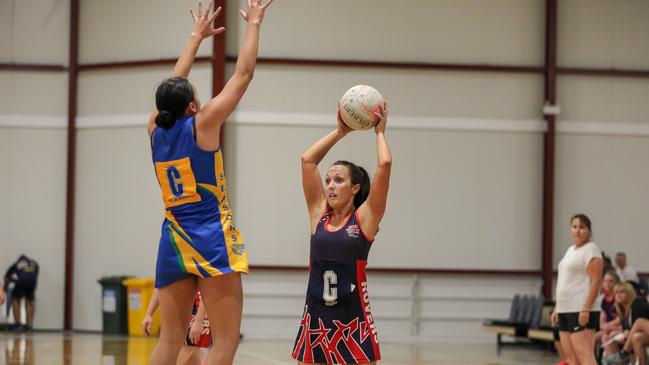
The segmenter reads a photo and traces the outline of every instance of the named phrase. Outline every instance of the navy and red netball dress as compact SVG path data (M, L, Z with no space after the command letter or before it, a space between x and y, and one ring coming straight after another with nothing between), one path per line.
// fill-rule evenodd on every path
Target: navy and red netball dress
M343 227L336 231L329 230L328 224L333 212L328 212L321 219L311 237L310 250L310 275L308 284L304 314L300 324L292 356L296 360L307 363L346 364L363 363L380 360L380 354L377 331L371 312L367 289L366 268L368 255L371 245L362 231L356 212L351 213Z

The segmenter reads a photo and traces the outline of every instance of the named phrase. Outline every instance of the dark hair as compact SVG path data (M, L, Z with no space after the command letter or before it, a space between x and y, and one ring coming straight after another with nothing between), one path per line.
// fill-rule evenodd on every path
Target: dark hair
M575 219L579 219L581 223L585 225L589 230L592 234L591 221L585 214L578 213L580 214L575 214L575 215L571 217L570 222L572 225L572 221Z
M155 120L157 126L165 129L169 129L174 125L176 120L182 118L189 103L194 100L194 89L187 79L180 77L174 77L164 80L158 87L156 93L156 106L159 112Z
M358 209L367 198L369 194L370 188L370 181L369 176L367 172L364 168L353 163L348 161L340 160L333 163L332 166L336 165L347 166L350 172L352 185L360 184L360 190L355 194L354 199L354 206Z

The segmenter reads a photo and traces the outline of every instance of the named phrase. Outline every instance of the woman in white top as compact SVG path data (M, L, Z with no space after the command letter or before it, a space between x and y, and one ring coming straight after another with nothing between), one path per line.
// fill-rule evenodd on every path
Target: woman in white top
M599 293L602 281L603 261L600 249L596 244L590 241L592 233L590 220L585 214L577 214L571 218L571 232L574 243L566 252L558 267L558 277L556 291L556 309L552 316L552 322L559 325L561 344L568 358L569 364L592 365L597 364L594 354L595 336L599 326L601 300Z

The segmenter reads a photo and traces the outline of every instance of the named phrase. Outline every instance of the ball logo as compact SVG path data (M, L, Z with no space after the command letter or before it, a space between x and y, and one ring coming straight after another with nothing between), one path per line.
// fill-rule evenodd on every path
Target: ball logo
M167 169L167 175L170 185L171 190L174 196L179 197L183 195L184 191L181 175L175 166L172 166Z

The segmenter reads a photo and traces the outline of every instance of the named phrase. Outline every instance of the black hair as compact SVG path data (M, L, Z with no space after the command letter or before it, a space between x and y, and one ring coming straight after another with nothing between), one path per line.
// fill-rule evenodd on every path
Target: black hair
M156 106L159 112L155 120L157 126L165 129L169 129L174 125L176 120L181 118L184 114L186 109L190 102L194 100L194 89L187 79L180 77L174 77L164 80L158 87L156 93Z
M370 189L370 181L369 176L367 172L364 168L353 163L348 161L340 160L333 163L332 166L336 165L347 166L350 172L352 185L360 184L360 190L355 194L354 199L354 206L358 209L368 197Z
M574 219L579 219L581 223L585 225L589 230L592 234L591 221L585 214L579 213L580 214L575 214L575 215L571 217L570 221L571 225Z

